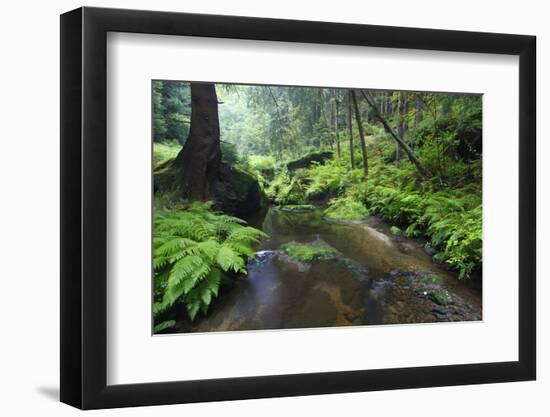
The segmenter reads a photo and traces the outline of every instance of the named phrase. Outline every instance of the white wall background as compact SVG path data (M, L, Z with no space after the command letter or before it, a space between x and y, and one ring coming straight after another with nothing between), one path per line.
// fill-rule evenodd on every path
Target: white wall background
M78 411L57 402L59 370L58 352L59 258L59 14L82 5L77 1L61 0L54 3L34 1L7 2L3 5L0 23L1 61L0 116L0 176L2 195L0 222L1 246L0 268L2 337L0 345L0 409L3 415L75 415ZM549 84L542 76L545 70L548 74L550 32L543 2L533 0L515 1L492 1L466 0L450 3L424 0L410 1L404 0L355 2L351 0L303 2L288 0L265 2L250 0L205 0L189 2L170 0L147 1L143 0L103 1L88 0L86 5L206 13L242 15L420 27L533 34L538 36L539 202L539 259L543 259L550 249L550 221L540 213L550 210L550 194L544 186L550 179L550 166L543 167L541 155L550 153L549 145L541 140L549 131L541 117L549 111L542 97L550 97ZM550 412L550 367L548 358L550 330L546 320L550 315L550 304L542 301L550 296L549 267L541 262L538 269L539 361L537 382L291 398L99 411L95 415L161 416L189 414L234 416L299 415L334 415L344 412L375 415L444 416L513 415L544 416Z

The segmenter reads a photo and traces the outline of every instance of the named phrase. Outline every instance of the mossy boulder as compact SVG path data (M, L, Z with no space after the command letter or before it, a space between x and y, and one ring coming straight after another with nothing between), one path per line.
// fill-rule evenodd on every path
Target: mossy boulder
M338 251L325 244L319 243L304 244L302 243L291 242L281 246L281 250L293 261L308 263L316 260L329 259L339 258L341 255Z
M294 205L285 205L280 207L280 210L293 213L307 213L312 212L315 208L315 206L308 204L298 204Z
M438 291L433 291L430 295L430 296L434 302L442 306L446 306L451 304L453 303L453 299L449 292L445 290L436 290Z
M227 163L222 163L217 176L212 185L211 190L211 196L214 201L214 209L229 214L237 216L242 218L246 218L259 212L268 206L268 201L257 180L251 175ZM168 166L154 173L154 192L163 194L172 193L181 194L178 187L178 182L179 174L177 169L172 166Z
M268 201L257 180L251 175L229 164L222 163L217 178L212 187L212 193L214 201L214 208L218 210L244 218L257 213L264 208L267 207Z
M287 163L287 169L292 172L302 168L306 168L310 166L315 163L323 164L327 160L333 157L333 151L321 151L319 152L315 152L311 153Z
M342 253L321 240L318 240L311 243L304 243L290 242L281 246L280 249L287 259L298 264L300 270L300 266L303 270L307 270L312 263L316 261L335 261L353 273L357 278L361 279L366 276L366 271L363 266L349 258L344 257Z

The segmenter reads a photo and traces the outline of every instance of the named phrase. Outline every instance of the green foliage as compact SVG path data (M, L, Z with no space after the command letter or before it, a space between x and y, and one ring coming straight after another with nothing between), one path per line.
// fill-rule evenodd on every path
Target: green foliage
M400 236L403 234L403 233L399 227L395 226L391 226L390 231L393 235Z
M369 215L369 211L364 205L364 204L349 197L339 197L331 200L328 207L324 212L325 216L332 219L337 219L358 220L367 218Z
M417 191L415 185L395 171L409 171L405 166L401 168L376 166L369 182L367 197L367 206L375 213L395 224L402 226L408 236L415 237L424 235L430 237L432 246L440 251L438 259L446 262L458 270L460 278L468 277L482 262L482 216L481 195L479 185L471 184L465 187L444 191Z
M176 321L172 320L166 320L168 321L164 321L154 326L153 333L159 333L167 329L173 328L176 324Z
M275 173L275 160L272 156L258 155L249 155L241 159L241 168L254 176L258 181L263 189L268 188L270 182L273 178Z
M209 203L191 203L186 210L160 212L155 215L154 228L154 258L153 263L154 273L154 310L156 317L179 301L184 304L190 319L194 320L199 312L206 313L213 298L217 296L223 272L231 271L246 275L246 260L254 255L253 245L266 235L259 230L246 226L246 222L237 218L213 212Z
M181 145L175 141L171 141L173 142L153 143L153 167L157 167L165 163L170 160L175 158L181 149Z
M274 202L279 205L300 204L306 204L306 200L307 174L305 170L297 170L293 176L291 176L287 169L283 167L276 174L274 179L266 190L266 195Z
M237 150L237 148L234 144L225 141L221 141L220 144L222 155L222 160L228 164L235 165L239 163L241 159Z
M189 132L191 108L190 88L188 83L176 81L162 81L156 80L152 82L153 110L153 138L154 142L176 142L180 144L184 143Z
M308 175L311 179L307 187L306 193L306 197L311 200L336 195L343 190L345 183L345 166L339 164L335 161L329 161L323 165L315 164L308 169Z
M364 117L362 123L366 137L369 171L368 179L363 178L357 123L353 120L355 170L350 165L349 132L347 124L347 91L342 89L302 88L275 86L242 86L217 84L222 152L224 160L257 178L266 193L274 204L288 207L329 201L325 215L332 218L355 219L367 217L369 213L380 216L410 237L428 237L437 253L435 259L445 262L458 270L460 278L469 277L482 263L481 153L482 133L482 101L480 95L369 91L392 129L400 134L429 172L429 176L420 176L403 151L396 161L396 142L373 116L372 108L359 96L359 111ZM155 209L175 208L182 203L169 184L169 169L161 164L174 157L187 136L191 106L189 82L154 81L152 86L154 150L155 182L163 191L155 197ZM311 155L321 155L334 152L334 157L311 164ZM340 157L336 156L336 137L340 145ZM339 106L338 120L335 111L337 102Z

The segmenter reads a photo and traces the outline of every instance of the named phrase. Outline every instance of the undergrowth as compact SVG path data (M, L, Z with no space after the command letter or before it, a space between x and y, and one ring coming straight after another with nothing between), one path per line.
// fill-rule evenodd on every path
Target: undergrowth
M253 245L266 235L257 229L247 226L245 221L231 216L213 212L210 203L195 202L177 210L167 210L156 213L154 224L154 259L153 263L154 273L154 310L155 318L177 303L183 303L190 319L194 320L201 311L205 315L211 302L217 296L223 273L231 271L240 274L246 274L246 260L254 255Z
M455 164L453 182L442 184L440 178L419 179L414 166L407 160L401 160L398 165L386 163L389 148L381 138L376 142L369 142L369 176L365 182L361 168L349 169L348 155L344 153L341 158L334 158L322 164L314 164L310 167L296 171L292 177L286 169L279 169L267 190L268 196L278 205L307 204L323 197L330 198L324 216L334 219L362 219L372 214L378 215L399 228L409 237L428 237L432 245L438 252L435 256L436 260L445 262L458 271L460 279L467 278L482 265L482 233L481 166L478 160L468 162L460 161ZM450 172L454 168L446 168Z

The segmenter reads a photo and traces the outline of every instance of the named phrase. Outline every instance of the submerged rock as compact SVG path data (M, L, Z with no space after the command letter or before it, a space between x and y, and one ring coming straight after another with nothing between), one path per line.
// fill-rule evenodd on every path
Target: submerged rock
M412 271L392 270L387 277L374 282L371 293L373 299L377 289L383 288L384 308L389 308L387 322L395 323L418 322L405 316L408 310L411 315L421 315L428 321L427 317L431 317L431 321L465 321L480 320L481 316L475 308L451 290L440 276L430 271L420 272ZM415 313L407 309L402 309L398 307L401 300L410 306L415 306Z
M281 246L282 259L299 264L299 270L304 271L308 270L310 264L316 261L325 261L332 260L336 261L359 277L366 277L366 270L361 265L354 261L343 256L340 252L318 238L315 242L305 243L290 242Z
M431 292L431 296L432 300L436 302L436 303L440 305L445 306L449 305L453 303L453 299L451 295L445 290L439 290Z
M282 211L296 213L308 213L314 211L315 207L315 206L308 204L302 204L300 205L289 205L281 206L279 209Z
M432 246L430 242L427 242L424 246L424 251L427 255L431 257L435 255L437 252Z

